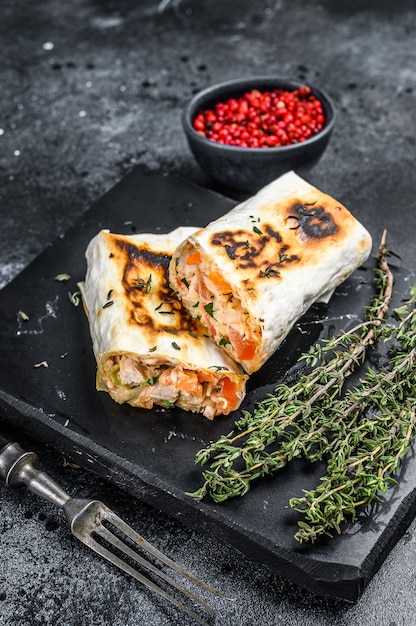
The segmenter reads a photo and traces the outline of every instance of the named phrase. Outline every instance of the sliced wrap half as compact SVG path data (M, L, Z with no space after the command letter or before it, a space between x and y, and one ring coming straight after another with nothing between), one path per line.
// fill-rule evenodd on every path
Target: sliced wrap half
M190 235L175 251L170 266L170 283L192 316L199 317L219 346L243 366L248 373L258 370L282 342L294 324L315 301L328 300L334 289L367 259L370 253L372 241L369 233L340 202L311 185L293 172L289 172L262 189L258 193L206 227Z
M190 315L171 290L168 279L168 268L172 253L179 243L193 232L195 228L179 228L166 235L143 234L130 236L115 234L103 229L90 242L86 251L87 267L85 282L80 284L85 311L88 317L94 352L97 363L96 389L107 391L116 402L151 409L154 405L177 406L189 411L202 413L210 419L238 408L245 394L246 376L240 367L208 336L204 327Z

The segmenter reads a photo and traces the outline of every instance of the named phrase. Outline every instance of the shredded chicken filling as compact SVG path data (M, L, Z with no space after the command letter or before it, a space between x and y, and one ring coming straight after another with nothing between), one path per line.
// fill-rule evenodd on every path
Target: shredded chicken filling
M178 279L178 288L184 302L194 317L199 317L217 343L224 347L230 346L232 355L239 361L253 360L258 346L260 331L254 321L243 307L240 299L233 294L230 284L221 276L219 272L197 253L188 248L187 253L182 255L176 268Z
M158 363L156 359L149 359L148 363L141 361L129 356L109 356L104 365L102 374L104 382L113 398L120 403L126 402L134 406L145 408L152 408L154 404L168 407L177 406L189 411L202 412L209 420L220 414L228 414L237 407L241 398L241 392L237 392L237 385L223 372L197 372L174 364L164 363Z

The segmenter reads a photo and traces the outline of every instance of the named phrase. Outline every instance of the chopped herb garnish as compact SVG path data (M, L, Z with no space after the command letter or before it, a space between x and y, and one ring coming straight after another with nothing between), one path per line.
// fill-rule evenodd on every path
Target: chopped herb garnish
M191 308L197 308L199 305L199 301L197 302L191 306L193 307Z
M159 312L159 314L166 315L173 315L175 312L174 307L174 303L171 301L162 301L154 310ZM160 311L161 307L165 304L170 307L170 309L165 311Z
M225 346L231 343L230 342L230 341L225 338L221 338L219 342L220 347L221 346Z
M112 300L107 301L105 304L104 304L102 308L104 309L109 307L113 305L114 303L114 301Z
M181 281L185 286L185 287L189 289L189 283L185 277L184 276L181 280Z
M146 282L143 278L138 278L134 279L134 284L131 286L135 289L143 290L143 289L147 292L145 293L150 293L151 289L152 279L152 274L150 274L149 277Z
M176 257L175 260L175 267L177 267L179 263L179 257Z
M176 350L181 350L180 346L175 342L172 342L172 347Z
M110 289L107 294L107 300L110 300L111 296L113 292L113 289Z
M168 408L173 408L175 405L175 403L171 401L167 400L162 400L161 399L160 404Z
M221 370L229 371L227 367L223 366L209 366L209 369L213 369L217 371L223 371Z
M153 346L153 347L149 349L149 352L155 352L157 349L157 345Z
M163 329L167 332L174 334L179 334L179 331L177 329L170 327L166 327Z
M213 318L214 318L213 309L214 304L215 303L211 302L204 306L205 311Z
M191 337L196 338L200 337L199 336L199 335L190 331L188 331L188 333Z
M256 234L261 235L263 234L261 230L256 226L255 227L254 225L253 230Z
M148 386L153 386L157 383L159 376L152 376L154 377L149 377L149 378L145 380L145 384L150 385Z
M270 278L272 274L276 275L280 273L279 272L270 267L267 267L266 270L260 270L259 274L261 278L262 277L265 277Z

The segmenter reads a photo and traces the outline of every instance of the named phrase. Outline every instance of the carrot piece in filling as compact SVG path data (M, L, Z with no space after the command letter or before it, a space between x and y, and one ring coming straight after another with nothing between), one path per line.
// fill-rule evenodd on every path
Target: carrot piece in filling
M217 379L216 378L213 374L205 372L198 372L198 378L199 382L203 383L204 382L213 382Z
M254 358L256 350L256 342L252 340L242 337L240 333L231 326L229 329L229 338L235 352L237 360L240 361L252 360Z
M217 272L215 271L211 271L208 275L208 279L221 290L228 291L230 290L230 286L228 282Z
M201 391L200 383L199 383L197 374L193 372L188 372L187 374L183 373L184 374L178 377L177 388L181 391L191 394L196 395L200 395Z
M197 264L201 263L201 257L199 252L195 251L190 254L189 255L186 260L186 264L189 265Z

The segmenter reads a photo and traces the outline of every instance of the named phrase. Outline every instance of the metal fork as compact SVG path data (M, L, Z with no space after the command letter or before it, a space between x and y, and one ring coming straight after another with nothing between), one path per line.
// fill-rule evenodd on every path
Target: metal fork
M131 559L135 563L155 574L211 613L217 614L216 610L152 563L132 549L126 542L110 530L110 526L116 529L137 547L204 589L224 598L224 595L184 569L148 542L104 504L97 500L71 497L53 480L44 472L37 469L37 455L33 452L25 452L18 443L9 442L0 435L0 474L5 480L6 484L12 487L24 485L35 494L63 509L69 522L72 533L81 541L110 562L176 606L204 626L210 626L200 616L116 554L114 548ZM104 541L98 542L96 536Z

